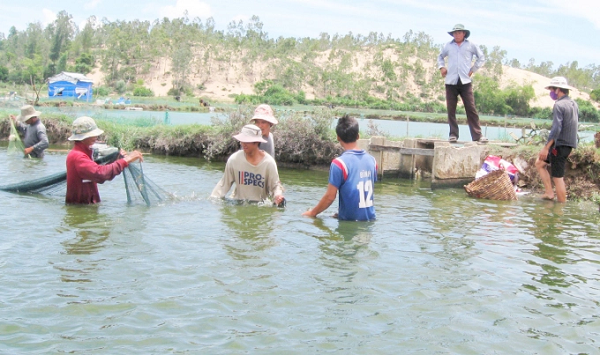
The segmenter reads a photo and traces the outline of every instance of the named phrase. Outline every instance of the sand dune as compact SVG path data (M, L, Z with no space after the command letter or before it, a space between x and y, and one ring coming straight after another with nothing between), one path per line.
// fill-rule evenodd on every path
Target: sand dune
M197 70L188 76L188 81L196 89L200 84L204 85L204 90L194 89L195 96L204 98L209 101L234 102L233 94L254 94L254 84L262 80L272 78L267 76L263 77L260 74L268 72L266 63L253 63L252 75L244 75L238 68L243 66L236 62L236 65L224 66L220 63L217 70L213 69L208 75ZM551 79L535 73L520 69L504 66L500 84L503 89L512 83L519 85L532 84L536 96L529 105L539 107L553 107L553 102L544 88ZM151 89L158 96L166 96L172 85L173 78L170 72L171 64L169 60L161 60L151 69L149 74L139 76L144 80L144 86ZM104 73L96 69L87 75L94 80L95 86L105 85L104 80ZM354 70L364 70L365 64L369 62L371 53L366 52L365 55L359 56L355 59L356 66ZM416 95L420 95L420 87L413 81L409 81L404 87ZM434 58L430 63L425 63L427 75L439 75L435 67ZM589 101L589 94L574 89L571 93L572 98L581 98ZM315 96L312 88L306 84L305 89L307 98L311 99ZM436 93L436 97L443 94L443 84L442 83ZM321 57L327 57L327 51ZM413 58L408 61L413 62L417 59Z

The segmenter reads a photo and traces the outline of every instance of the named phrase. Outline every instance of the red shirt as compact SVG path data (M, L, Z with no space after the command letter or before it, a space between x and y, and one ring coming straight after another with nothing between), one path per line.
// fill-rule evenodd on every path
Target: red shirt
M122 158L110 164L104 165L97 164L92 158L92 150L81 142L77 141L67 157L66 163L67 173L67 189L65 202L68 204L92 204L101 202L98 190L97 184L112 180L116 176L120 174L129 164Z

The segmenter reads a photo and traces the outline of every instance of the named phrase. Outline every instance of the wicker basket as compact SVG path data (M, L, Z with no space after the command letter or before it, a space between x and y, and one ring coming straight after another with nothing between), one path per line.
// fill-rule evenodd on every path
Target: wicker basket
M482 177L475 180L464 187L468 195L472 197L496 200L517 200L517 197L509 176L504 170L495 170Z

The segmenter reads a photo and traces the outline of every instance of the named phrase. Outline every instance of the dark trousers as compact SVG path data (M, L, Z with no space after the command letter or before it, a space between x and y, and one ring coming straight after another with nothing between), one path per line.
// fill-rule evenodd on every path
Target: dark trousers
M447 105L448 121L450 128L449 136L459 137L459 129L456 117L456 109L458 101L458 96L460 96L466 111L467 119L471 135L473 141L477 141L482 137L478 114L475 105L472 87L472 83L464 84L464 85L459 81L457 85L450 85L446 84L446 101Z

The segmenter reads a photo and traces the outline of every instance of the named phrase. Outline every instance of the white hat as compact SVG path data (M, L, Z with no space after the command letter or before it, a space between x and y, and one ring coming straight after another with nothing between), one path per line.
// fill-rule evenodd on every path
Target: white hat
M239 134L232 136L236 139L241 142L248 143L253 142L257 142L266 143L267 141L262 138L262 132L260 128L255 125L250 124L244 126Z
M272 124L278 124L278 122L274 115L273 109L267 104L261 104L255 109L253 117L251 121L255 119L261 119L271 123Z
M456 24L451 31L448 32L449 35L453 36L453 32L458 31L464 31L465 33L465 38L468 38L470 35L470 31L466 29L465 28L463 24Z
M567 84L567 79L563 77L558 76L560 77L555 77L551 79L550 84L545 87L545 89L548 89L552 87L561 88L570 90L575 89Z
M73 123L72 135L67 140L74 141L80 141L92 137L96 137L105 132L98 128L94 121L91 117L83 116L76 119Z
M32 105L26 105L22 107L21 108L21 114L17 116L17 120L21 122L25 122L31 118L34 117L39 117L41 114L41 112L36 110L35 109Z

